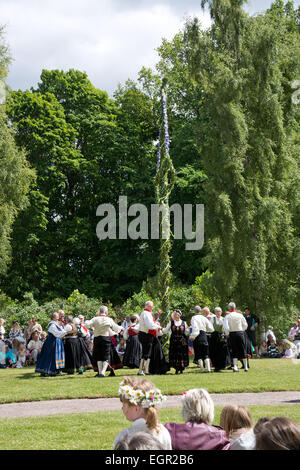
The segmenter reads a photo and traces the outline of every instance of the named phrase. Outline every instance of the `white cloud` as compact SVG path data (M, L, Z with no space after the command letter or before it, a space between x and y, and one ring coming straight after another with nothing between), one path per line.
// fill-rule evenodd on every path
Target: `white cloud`
M112 93L119 82L123 83L128 78L135 79L142 66L154 66L158 57L155 50L160 44L163 36L170 40L183 25L183 14L203 18L203 25L208 27L210 20L208 14L201 11L198 1L186 1L184 9L179 11L178 4L173 4L166 0L146 0L138 5L134 2L124 2L121 9L117 9L118 0L50 0L41 2L37 0L1 0L1 22L6 25L6 38L9 43L13 60L7 82L14 89L26 89L37 84L42 68L50 69L55 68L67 70L72 67L86 72L93 84L97 87Z

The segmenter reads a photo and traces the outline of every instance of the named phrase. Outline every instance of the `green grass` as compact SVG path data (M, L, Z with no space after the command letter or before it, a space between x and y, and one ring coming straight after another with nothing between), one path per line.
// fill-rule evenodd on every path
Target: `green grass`
M299 379L300 365L289 360L281 359L259 359L250 361L250 370L246 375L242 370L239 374L235 374L230 370L222 371L221 373L201 374L198 368L193 364L180 375L175 376L173 370L165 376L154 375L148 377L164 394L173 395L180 394L188 389L199 387L204 387L211 393L226 393L300 390L300 383ZM117 397L119 383L124 375L136 375L137 370L124 369L116 371L117 376L103 379L94 378L94 372L90 371L86 372L82 375L70 376L64 374L58 377L49 377L43 378L34 373L34 368L28 367L21 369L0 369L0 403L76 398Z
M0 450L108 450L113 449L113 442L116 435L123 429L131 425L120 411L116 411L62 415L43 417L8 419L0 419L0 424L3 431L0 435ZM300 423L300 405L289 405L287 406L249 406L250 413L255 422L261 417L286 416ZM160 420L163 424L169 421L182 422L180 414L180 408L167 408L160 410ZM214 424L219 424L220 415L222 407L216 407Z

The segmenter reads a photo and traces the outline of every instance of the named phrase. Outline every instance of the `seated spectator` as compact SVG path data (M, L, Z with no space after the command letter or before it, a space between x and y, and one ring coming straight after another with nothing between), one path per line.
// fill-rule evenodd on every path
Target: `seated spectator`
M24 337L26 344L28 343L31 337L32 333L32 319L30 319L29 322L28 326L24 329Z
M47 337L47 332L43 331L42 332L40 335L40 340L43 344L44 343Z
M4 340L5 334L5 330L4 326L5 320L2 318L0 318L0 340Z
M36 332L33 332L31 339L28 344L27 347L31 355L31 362L35 364L37 361L37 359L38 355L42 348L43 344L43 342L39 339L39 335L38 331L34 331Z
M32 328L31 326L32 333L36 331L40 334L39 335L41 334L43 330L42 331L42 327L38 322L38 318L34 317L31 319L32 323Z
M5 361L6 367L11 367L9 368L15 367L16 361L16 360L12 347L12 343L8 340L6 340L5 343Z
M271 339L270 344L268 347L268 352L269 358L281 358L281 354L277 346L273 340L272 341Z
M260 344L258 352L259 352L259 356L260 358L269 357L268 350L268 346L266 341L262 341Z
M295 337L298 332L298 323L296 320L293 324L293 326L290 330L288 335L288 339L292 341L293 341Z
M150 432L138 432L138 433L126 435L123 440L118 442L114 450L137 450L141 451L146 450L168 450L166 446L152 435Z
M284 355L281 357L290 359L295 357L295 354L296 350L295 345L294 345L289 341L285 339L284 341L283 339L284 349Z
M256 436L259 431L260 433L261 426L267 421L269 421L269 418L260 418L254 427L255 428L252 428L247 432L243 434L237 439L231 442L230 450L255 450L256 444Z
M232 405L228 405L223 408L221 413L220 420L220 426L225 430L227 437L231 442L237 439L243 434L247 433L251 429L253 428L253 424L251 416L247 408L242 406Z
M277 417L270 419L266 419L255 436L256 438L256 450L300 450L300 426L295 422L290 419L282 417Z
M116 348L116 351L119 356L123 356L125 354L126 346L125 340L122 338L120 338L119 343Z
M170 422L165 424L165 426L169 432L172 440L172 449L177 450L228 450L230 446L230 442L226 436L225 432L222 428L212 425L214 417L214 404L208 392L204 389L193 389L183 394L182 405L182 417L186 423L174 423Z
M9 333L9 340L12 341L14 340L12 339L19 338L17 339L22 338L24 343L24 341L23 334L20 327L19 323L15 321L13 324L11 329Z
M4 340L1 340L0 338L0 368L6 368L6 359L5 361L6 346Z
M16 356L16 368L21 368L25 366L26 365L27 353L25 345L26 344L20 343L18 349Z
M265 334L266 341L268 346L269 346L270 342L270 336L271 338L272 340L273 338L275 345L276 343L276 339L275 335L273 331L273 327L272 326L268 326L268 329Z

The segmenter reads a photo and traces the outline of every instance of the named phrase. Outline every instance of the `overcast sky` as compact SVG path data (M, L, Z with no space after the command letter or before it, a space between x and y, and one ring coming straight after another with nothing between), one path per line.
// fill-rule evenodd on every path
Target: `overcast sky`
M6 37L13 59L7 81L8 85L15 89L28 89L38 83L42 68L67 70L73 68L86 72L95 86L112 94L119 82L124 83L127 78L135 79L142 66L153 67L158 59L156 49L161 43L162 36L170 40L181 29L187 16L196 16L201 19L203 26L209 26L210 22L209 14L201 9L201 0L0 0L0 23L6 26ZM246 10L252 14L263 11L271 5L272 0L249 0ZM299 5L300 0L296 0L294 4Z

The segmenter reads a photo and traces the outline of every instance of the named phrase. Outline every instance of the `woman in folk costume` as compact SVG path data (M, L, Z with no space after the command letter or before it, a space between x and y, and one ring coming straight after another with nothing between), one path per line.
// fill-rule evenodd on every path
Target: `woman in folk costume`
M109 376L115 376L115 372L114 371L123 367L123 366L122 362L116 350L115 344L113 340L114 335L115 337L115 333L110 327L109 332L109 336L111 340L111 345L109 359L109 363L108 367L109 373L110 371Z
M81 323L79 318L74 318L73 322L77 329L77 333L79 346L80 362L80 370L84 371L88 370L93 369L92 362L92 356L88 348L88 344L87 340L88 334L88 330L85 326L85 325Z
M170 370L170 366L166 360L159 337L163 336L162 330L158 330L152 329L154 330L149 330L149 334L152 334L154 338L153 341L151 354L149 368L149 373L152 375L157 374L161 375L165 373ZM156 324L160 326L159 316L163 312L159 311L153 314L153 318Z
M138 326L139 318L138 314L131 317L131 324L127 328L124 333L123 337L126 342L126 346L125 353L123 357L123 365L132 368L139 368L140 363L142 356L142 347L138 337L139 331L139 324Z
M73 322L73 317L70 315L66 315L65 320L66 324L64 328L67 334L64 339L65 361L65 372L69 374L73 374L78 373L82 374L83 372L80 361L80 347L78 335L78 329Z
M39 373L43 376L54 376L61 373L61 369L64 369L65 365L65 358L64 347L62 339L67 333L62 326L58 324L59 315L56 311L51 316L51 320L48 326L48 335L44 343L41 351L37 360L35 372Z
M161 330L161 327L157 324L155 322L152 315L153 305L153 301L147 301L144 310L141 312L139 324L139 339L141 343L142 347L142 357L140 363L138 375L149 375L149 371L150 361L152 350L154 338L153 334L149 333L149 330Z
M189 329L185 321L181 319L182 314L180 310L176 309L171 316L171 320L166 327L162 330L164 334L171 332L169 350L169 365L175 369L175 374L182 373L185 368L189 366L189 359L188 340L186 334L189 334Z
M222 309L219 307L215 307L215 315L213 319L213 323L214 331L211 336L209 347L209 354L216 373L222 369L224 369L231 364L229 351L223 325L224 319L222 316Z
M108 308L105 306L101 306L97 314L97 316L92 319L85 322L87 328L94 328L93 362L93 364L97 364L98 370L98 374L94 377L98 377L100 378L105 377L105 373L109 365L112 341L109 335L109 329L111 328L114 332L119 333L124 329L117 325L112 319L108 317Z

